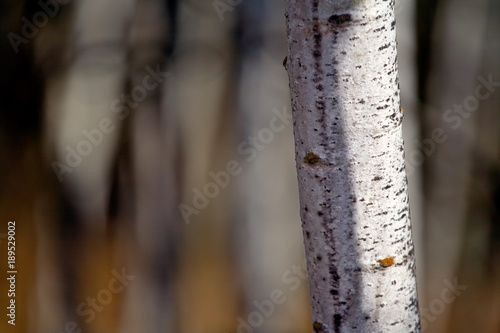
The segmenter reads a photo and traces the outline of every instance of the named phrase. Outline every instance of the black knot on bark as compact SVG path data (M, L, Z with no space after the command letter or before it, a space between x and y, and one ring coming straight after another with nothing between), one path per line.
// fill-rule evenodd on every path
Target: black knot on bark
M346 14L337 15L333 15L329 17L328 22L331 23L337 24L341 24L352 21L352 19L351 15L346 13Z

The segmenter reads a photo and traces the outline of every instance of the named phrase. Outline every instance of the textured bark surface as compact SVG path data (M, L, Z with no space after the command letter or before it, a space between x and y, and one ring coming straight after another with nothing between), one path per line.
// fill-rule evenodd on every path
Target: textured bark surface
M414 255L411 233L402 134L402 118L398 83L394 1L370 0L346 1L288 0L286 13L289 50L286 66L289 74L293 111L296 154L301 210L308 268L314 332L420 332L416 287Z

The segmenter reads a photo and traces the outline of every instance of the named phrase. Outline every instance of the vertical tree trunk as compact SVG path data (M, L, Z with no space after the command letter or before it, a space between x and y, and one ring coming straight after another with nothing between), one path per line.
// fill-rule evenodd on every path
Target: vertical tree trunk
M401 124L403 117L400 106L397 65L394 1L373 0L349 1L287 0L287 22L289 53L286 65L289 73L293 112L299 190L309 278L314 331L322 332L420 332L416 287L414 255L411 233Z

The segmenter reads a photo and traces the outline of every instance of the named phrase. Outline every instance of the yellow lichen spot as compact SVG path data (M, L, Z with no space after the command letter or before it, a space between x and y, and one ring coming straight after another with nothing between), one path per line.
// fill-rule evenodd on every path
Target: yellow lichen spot
M381 266L384 267L388 267L393 265L394 263L394 259L393 257L389 257L384 259L379 260Z
M321 332L319 331L323 328L323 324L319 322L315 321L313 324L313 328L315 331L316 332Z
M404 110L401 106L400 108L402 112L403 114L404 112Z
M305 156L304 161L309 164L315 164L321 159L317 155L311 152Z

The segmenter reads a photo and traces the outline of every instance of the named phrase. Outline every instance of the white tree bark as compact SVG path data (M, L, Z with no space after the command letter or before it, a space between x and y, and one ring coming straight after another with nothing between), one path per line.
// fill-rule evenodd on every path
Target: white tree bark
M414 253L411 234L402 134L402 118L398 83L394 1L377 0L351 1L287 0L287 22L289 53L286 65L289 74L292 102L301 212L307 259L314 332L420 332L416 287Z

